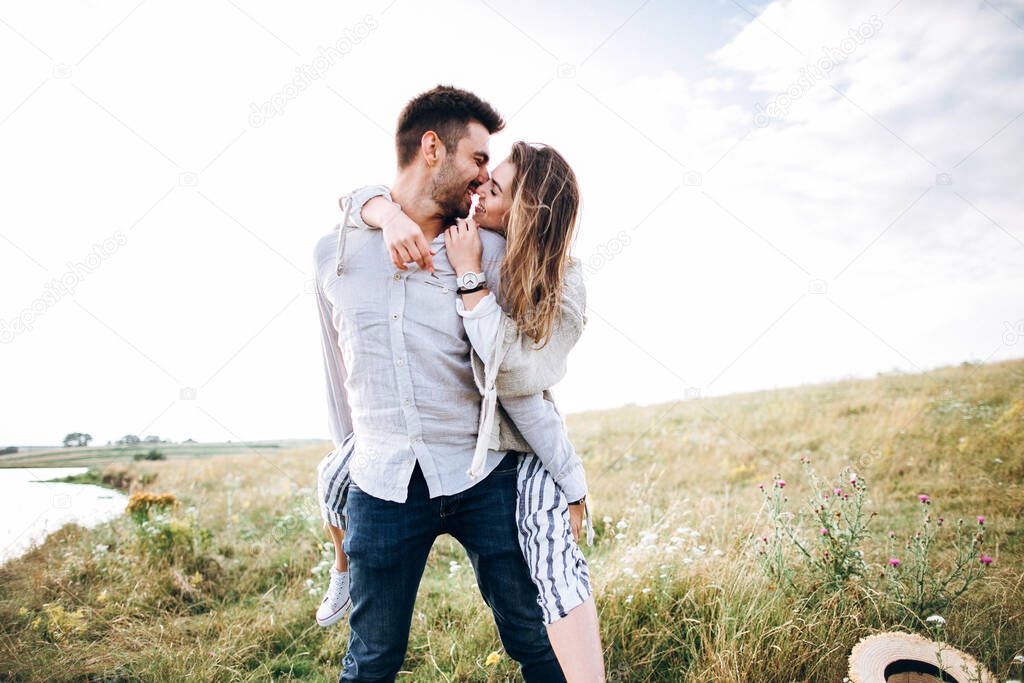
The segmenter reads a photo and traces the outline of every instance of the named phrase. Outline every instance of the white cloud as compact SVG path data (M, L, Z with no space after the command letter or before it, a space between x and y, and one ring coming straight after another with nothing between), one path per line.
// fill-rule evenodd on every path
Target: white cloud
M145 4L81 62L77 62L132 6L78 19L85 29L70 32L41 14L4 17L57 62L72 64L71 79L51 79L53 63L19 38L3 42L0 57L26 66L3 77L0 135L7 159L0 180L10 190L0 211L0 232L50 271L1 240L0 316L9 320L41 294L47 281L119 228L129 241L64 299L39 316L35 329L0 347L4 422L0 442L53 442L67 431L88 430L102 440L135 431L201 439L325 435L317 323L305 288L311 245L337 221L336 197L353 184L390 180L393 164L389 132L405 99L436 82L453 82L486 95L511 117L507 131L491 142L496 159L518 138L551 142L573 162L583 184L585 212L576 252L590 265L591 323L557 396L566 410L682 398L688 386L721 393L854 375L1019 354L1019 347L999 346L1005 322L1023 320L1019 170L1024 138L1020 29L988 5L916 3L856 5L802 1L772 4L706 57L709 69L691 73L666 57L658 70L637 72L630 57L646 48L616 35L593 60L579 64L626 16L580 16L567 42L563 11L529 2L499 17L480 2L467 2L447 16L416 3L322 6L301 17L268 7L250 9L265 29L227 5L178 11ZM369 13L380 23L317 82L288 100L282 114L254 128L248 122L251 105L265 101ZM875 14L883 25L765 127L755 126L754 109L799 81L800 73ZM578 64L573 78L557 78L559 62ZM198 401L178 401L182 387L198 387ZM808 292L813 279L826 280L826 296ZM178 184L184 172L198 172L198 185ZM950 186L934 184L940 172L953 175Z

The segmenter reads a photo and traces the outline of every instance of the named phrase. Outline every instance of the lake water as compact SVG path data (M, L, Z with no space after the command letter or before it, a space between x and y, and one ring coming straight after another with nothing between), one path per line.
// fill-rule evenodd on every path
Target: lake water
M21 554L67 523L74 522L87 527L91 527L120 515L127 505L127 498L119 492L98 486L49 482L45 480L83 473L87 467L68 468L22 468L0 469L0 564Z

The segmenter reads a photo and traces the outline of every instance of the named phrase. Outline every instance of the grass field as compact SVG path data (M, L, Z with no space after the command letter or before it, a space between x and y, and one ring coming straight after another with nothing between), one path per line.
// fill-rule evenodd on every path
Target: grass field
M17 453L0 456L0 468L39 467L96 467L133 461L134 456L144 454L153 449L160 451L168 460L202 458L223 455L243 455L258 451L302 448L316 442L309 440L287 440L271 442L176 443L143 443L121 446L112 445L104 446L56 448L51 449L33 448Z
M609 681L839 681L846 675L846 657L858 638L883 630L902 629L936 636L971 653L993 670L999 680L1024 677L1013 657L1024 654L1024 361L942 368L922 375L899 375L569 416L570 433L587 466L596 523L596 544L586 549L601 616ZM148 481L147 492L173 494L180 502L161 535L142 540L129 515L90 531L68 526L25 556L0 567L0 676L15 680L216 680L336 680L347 637L346 625L320 630L313 621L329 558L314 499L315 466L327 448L324 443L238 454L106 465L121 482ZM796 567L790 588L761 572L754 540L771 531L759 484L783 478L793 505L816 494L801 476L801 458L809 458L819 475L830 480L851 467L868 486L867 507L877 514L862 549L872 572L831 588ZM505 656L462 549L445 537L436 543L419 594L402 681L515 681L516 665ZM921 516L920 493L930 496L931 510L951 520L985 515L984 551L994 561L957 601L940 609L946 626L933 627L923 621L933 610L914 610L885 592L876 578L892 555L887 532L910 537ZM954 562L948 535L938 534L933 556L936 571ZM495 650L501 655L496 664L484 663Z

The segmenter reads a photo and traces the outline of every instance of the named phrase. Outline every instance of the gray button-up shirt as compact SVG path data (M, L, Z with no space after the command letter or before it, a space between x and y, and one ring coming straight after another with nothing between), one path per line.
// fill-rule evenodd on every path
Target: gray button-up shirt
M315 287L320 317L327 385L331 437L337 447L352 430L356 433L355 450L350 466L351 479L366 493L385 500L404 502L415 463L420 463L431 497L458 493L478 482L466 475L476 446L481 396L474 382L470 358L470 343L456 308L456 275L447 257L442 234L432 241L434 276L410 264L408 271L398 271L391 262L380 230L349 230L345 237L342 273L337 274L337 229L319 240L315 249ZM504 238L490 231L481 231L484 270L489 286L497 290L501 262L505 248ZM482 477L491 472L506 453L490 450ZM358 216L347 219L358 226Z

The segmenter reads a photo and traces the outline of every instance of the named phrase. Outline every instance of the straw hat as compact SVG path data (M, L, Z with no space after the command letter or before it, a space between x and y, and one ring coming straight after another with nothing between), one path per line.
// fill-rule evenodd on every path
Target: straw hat
M991 673L971 656L959 651L944 643L933 641L915 634L898 632L886 632L866 637L856 644L849 657L849 680L853 683L997 683Z

